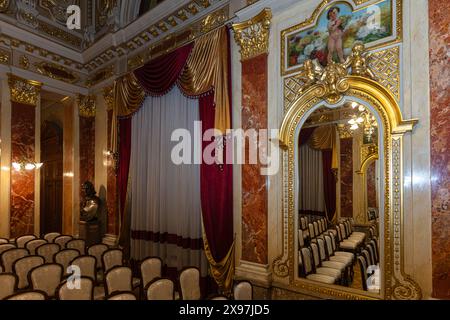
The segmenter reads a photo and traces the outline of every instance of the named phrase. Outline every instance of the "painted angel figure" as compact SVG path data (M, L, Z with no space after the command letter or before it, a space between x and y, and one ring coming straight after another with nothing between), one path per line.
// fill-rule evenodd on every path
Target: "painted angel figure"
M365 52L365 47L363 43L356 43L352 49L352 53L346 60L344 64L345 68L351 67L352 70L351 73L353 75L369 77L375 79L376 77L372 70L369 68L367 60L371 55Z

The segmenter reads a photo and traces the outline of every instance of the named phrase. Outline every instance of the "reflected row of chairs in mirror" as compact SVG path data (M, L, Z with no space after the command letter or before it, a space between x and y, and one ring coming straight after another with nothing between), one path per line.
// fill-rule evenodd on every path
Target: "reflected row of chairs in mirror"
M299 275L310 280L328 284L337 284L345 286L350 286L353 281L354 273L354 266L356 262L361 260L360 264L365 262L365 266L362 270L364 279L363 280L364 285L367 278L367 270L369 266L378 263L379 254L375 228L370 228L369 233L353 231L353 221L350 219L341 219L337 225L330 225L326 219L322 217L310 222L310 217L301 215L298 233L298 241L299 249L298 253L299 269ZM358 259L361 255L364 260Z

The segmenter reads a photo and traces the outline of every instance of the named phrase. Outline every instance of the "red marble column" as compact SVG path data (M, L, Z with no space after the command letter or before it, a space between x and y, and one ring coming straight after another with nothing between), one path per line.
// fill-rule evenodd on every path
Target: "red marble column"
M267 228L268 206L266 176L260 175L261 163L256 164L246 164L242 166L242 259L248 261L262 264L266 264L268 259L268 247ZM242 62L242 130L254 129L257 130L267 128L267 83L268 79L267 62L267 55L263 54L256 57L246 60ZM248 160L248 142L247 140L245 154Z
M341 217L353 217L353 150L353 138L341 138L340 141L340 190Z
M86 181L91 181L94 185L95 169L95 117L81 117L80 115L79 120L79 140L80 168L80 187ZM82 201L83 197L80 189L80 198Z
M108 220L107 233L112 234L119 235L118 225L117 220L118 222L118 213L117 206L118 202L117 195L117 180L115 168L115 165L111 156L108 157L107 176L107 200ZM113 111L109 109L108 114L108 149L111 150L111 133L112 115Z
M28 171L23 168L18 172L11 167L11 199L10 222L10 237L12 238L27 234L34 234L34 213L35 195L34 191L35 179L35 170ZM23 163L34 162L35 158L35 106L15 102L11 102L11 162Z
M450 90L449 86L450 80L450 64L449 51L450 35L447 30L450 23L450 1L429 0L429 28L430 68L430 85L431 101L430 105L431 129L431 189L432 211L432 248L433 282L433 297L437 298L450 299L450 161L450 132L449 128L450 110Z

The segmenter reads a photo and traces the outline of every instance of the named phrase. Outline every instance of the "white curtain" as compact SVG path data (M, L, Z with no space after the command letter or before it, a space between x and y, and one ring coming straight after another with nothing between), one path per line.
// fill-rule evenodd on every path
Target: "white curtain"
M299 148L299 194L299 210L325 212L325 206L323 182L323 174L322 151L311 148L305 143Z
M191 134L191 142L194 138L194 121L199 121L199 109L198 100L185 98L176 86L169 93L161 97L148 97L144 100L143 105L133 117L132 126L131 160L130 165L131 191L131 257L139 261L148 256L160 256L168 267L180 269L186 266L197 266L205 277L207 270L207 262L200 245L202 236L200 185L200 166L192 164L175 165L171 159L171 150L178 142L171 142L172 132L176 129L187 129Z

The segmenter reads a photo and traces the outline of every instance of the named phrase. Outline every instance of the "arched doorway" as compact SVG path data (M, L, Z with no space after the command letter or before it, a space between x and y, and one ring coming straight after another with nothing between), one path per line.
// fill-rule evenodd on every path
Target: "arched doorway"
M41 143L41 160L44 164L41 169L41 191L40 220L40 226L41 234L52 232L61 232L62 228L62 210L63 188L62 184L63 180L63 137L62 130L55 122L45 121L42 126Z

